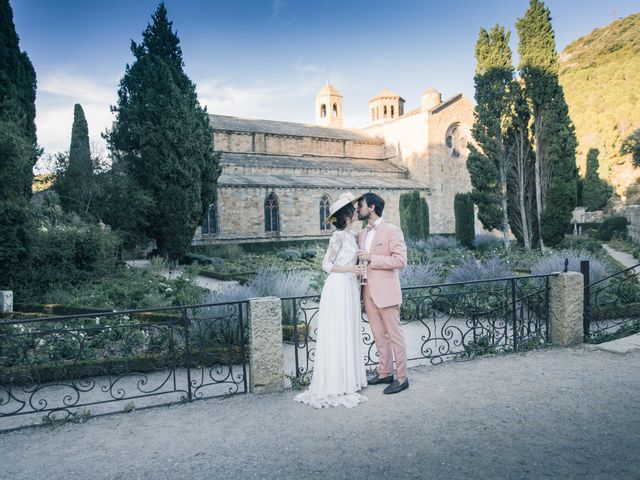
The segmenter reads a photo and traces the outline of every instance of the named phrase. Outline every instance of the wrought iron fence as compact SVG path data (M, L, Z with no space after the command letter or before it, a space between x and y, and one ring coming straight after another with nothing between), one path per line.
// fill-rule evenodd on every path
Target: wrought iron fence
M136 310L9 321L0 322L0 430L6 430L41 421L47 423L77 418L81 415L90 415L247 392L247 301L239 302L143 310Z
M626 330L640 330L640 263L594 282L589 284L589 261L581 261L581 271L584 276L584 335L587 340L598 342L606 339L608 334L622 333Z
M403 288L403 302L401 308L401 321L405 334L409 362L414 364L427 363L436 364L450 358L462 358L494 353L517 351L545 346L549 341L549 280L552 275L531 276ZM319 295L283 298L283 326L286 342L293 346L294 351L293 360L297 377L312 371L315 354L315 344L317 336ZM363 311L362 339L365 351L364 360L367 367L374 369L378 362L378 356L366 315Z

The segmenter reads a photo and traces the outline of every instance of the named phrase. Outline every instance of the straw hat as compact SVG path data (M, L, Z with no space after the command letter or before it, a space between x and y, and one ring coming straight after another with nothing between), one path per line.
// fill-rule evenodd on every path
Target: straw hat
M324 223L332 223L336 220L334 215L342 208L351 203L355 207L357 203L361 197L355 197L351 192L347 192L341 194L338 199L329 206L329 218Z

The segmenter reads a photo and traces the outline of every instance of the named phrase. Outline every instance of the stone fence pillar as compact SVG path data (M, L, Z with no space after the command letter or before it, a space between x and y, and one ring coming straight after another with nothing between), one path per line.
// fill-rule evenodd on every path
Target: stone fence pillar
M250 338L250 392L256 394L276 392L284 390L284 376L282 330L282 310L281 301L278 297L250 298L248 311Z
M550 278L550 316L549 320L550 326L550 340L553 345L564 346L579 344L583 342L583 275L578 272L566 272Z
M13 312L13 292L10 290L0 290L0 314L5 314Z

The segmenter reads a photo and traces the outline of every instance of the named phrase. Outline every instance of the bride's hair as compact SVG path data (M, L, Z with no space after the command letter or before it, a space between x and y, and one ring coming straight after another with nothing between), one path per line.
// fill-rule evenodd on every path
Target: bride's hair
M343 207L334 214L336 220L334 224L338 230L342 230L346 228L347 224L347 220L350 219L355 211L355 207L350 203Z

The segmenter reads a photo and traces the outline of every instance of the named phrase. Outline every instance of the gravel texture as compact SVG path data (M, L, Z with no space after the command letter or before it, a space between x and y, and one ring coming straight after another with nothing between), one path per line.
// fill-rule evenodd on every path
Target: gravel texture
M351 410L342 408L316 410L293 401L295 391L260 396L244 395L96 418L82 424L26 429L0 435L0 479L251 479L464 479L640 479L640 350L618 355L587 346L564 349L557 348L411 369L409 390L394 396L382 395L382 386L369 386L364 392L370 401Z

